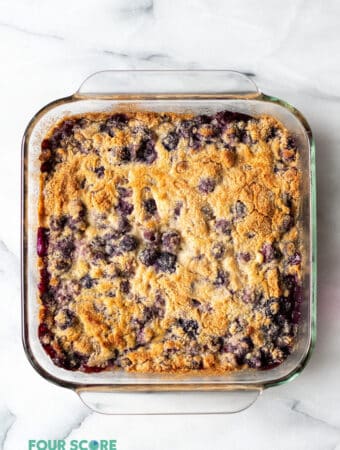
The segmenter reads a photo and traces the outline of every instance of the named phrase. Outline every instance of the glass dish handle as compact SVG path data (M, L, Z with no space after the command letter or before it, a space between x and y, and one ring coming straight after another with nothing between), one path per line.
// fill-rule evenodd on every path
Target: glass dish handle
M119 415L141 415L178 414L229 414L239 412L244 410L251 406L262 392L262 388L241 388L236 390L224 391L220 390L212 391L197 391L191 390L171 391L145 391L135 392L135 386L132 392L122 390L112 391L106 389L82 388L76 390L83 403L93 411L104 414Z
M74 96L82 98L92 97L107 98L134 98L138 99L145 98L173 98L177 96L182 99L186 97L191 98L256 98L262 94L250 75L232 70L105 70L94 73L87 77Z

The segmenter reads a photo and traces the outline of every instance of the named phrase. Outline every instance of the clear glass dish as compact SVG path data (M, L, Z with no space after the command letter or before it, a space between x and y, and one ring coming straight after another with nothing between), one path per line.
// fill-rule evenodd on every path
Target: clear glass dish
M75 390L86 404L96 411L115 414L204 413L224 413L242 410L254 402L263 389L284 383L296 377L305 366L315 342L316 332L316 208L314 143L309 125L299 111L282 100L262 94L250 78L238 72L221 70L209 71L111 71L97 72L87 78L75 94L48 104L33 117L24 134L22 146L22 318L24 347L29 360L36 370L45 378L59 385ZM187 112L210 114L225 109L255 115L264 113L274 116L283 123L298 140L301 153L301 169L303 173L301 191L302 201L301 222L305 256L301 318L296 344L292 354L279 366L266 371L246 370L215 376L129 374L117 371L88 374L68 371L54 365L43 349L37 335L38 323L36 235L40 164L38 159L42 139L52 124L61 118L73 114L98 111L127 110L132 109Z

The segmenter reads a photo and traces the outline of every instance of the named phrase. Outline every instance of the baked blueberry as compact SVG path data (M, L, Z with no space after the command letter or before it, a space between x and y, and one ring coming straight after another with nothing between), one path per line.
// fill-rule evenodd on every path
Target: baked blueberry
M244 203L239 200L238 200L232 209L232 211L237 219L242 219L246 216L247 212L247 209Z
M202 178L200 182L199 183L198 187L200 191L200 192L208 194L209 193L213 192L216 186L216 181L212 178Z
M176 207L175 205L174 213L175 217L179 217L181 213L181 210L183 206L183 203L181 202L177 202Z
M148 214L153 215L157 212L157 206L155 201L153 198L149 198L149 199L144 200L143 205L145 210Z
M127 280L122 280L120 283L120 289L122 293L127 294L130 292L130 282Z
M218 242L214 243L211 249L212 256L216 259L218 260L222 258L224 256L225 252L225 247L223 243L221 242Z
M125 200L121 199L120 198L117 206L117 210L122 214L120 215L126 216L131 214L134 208L134 206L130 203Z
M169 230L171 231L164 232L162 235L161 239L162 245L164 249L170 252L176 252L180 244L180 240L181 240L179 232L175 230Z
M156 159L157 158L157 154L155 149L154 142L151 140L143 140L140 145L137 151L136 152L136 161L149 164L153 163Z
M213 283L216 286L226 286L229 282L229 274L221 269L218 269L216 277Z
M123 147L117 152L118 158L121 161L126 163L131 161L132 157L131 149L127 147Z
M176 266L177 256L169 252L161 252L158 256L156 261L156 265L159 270L163 272L172 273L176 272Z
M146 247L139 253L139 260L146 266L152 266L156 261L159 255L159 251L158 251L157 247L151 245Z
M199 326L197 320L180 318L178 320L178 324L189 337L193 339L197 337Z
M176 149L179 141L179 137L177 132L173 131L171 132L169 132L167 136L163 139L162 143L166 150L169 151Z
M217 231L221 233L226 235L230 235L231 233L231 222L225 219L218 219L220 220L216 220L215 227Z
M119 248L124 252L127 252L135 250L138 246L138 242L136 237L131 235L125 235L121 240L119 244Z
M87 289L89 289L93 287L94 283L94 280L90 275L86 275L80 279L80 282L81 286Z
M105 170L104 166L99 166L94 169L94 171L98 177L99 178L103 178Z

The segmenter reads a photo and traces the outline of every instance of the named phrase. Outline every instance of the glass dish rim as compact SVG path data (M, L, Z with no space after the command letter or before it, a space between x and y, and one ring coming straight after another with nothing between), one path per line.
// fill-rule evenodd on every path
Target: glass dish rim
M177 386L179 390L187 389L192 385L197 389L201 386L202 390L210 389L215 386L222 390L254 389L265 388L279 385L292 380L300 374L309 360L315 345L316 337L317 263L316 258L317 251L316 242L316 189L315 166L315 143L309 124L301 113L294 107L285 101L273 96L267 95L259 91L253 82L257 93L242 93L238 95L232 94L215 93L203 94L197 93L187 96L180 94L144 94L137 97L126 94L126 100L181 100L205 100L209 98L213 100L225 99L252 100L258 100L264 102L275 103L290 111L301 124L306 134L309 143L310 159L310 224L311 280L310 287L311 291L310 300L310 335L309 346L303 360L285 376L264 382L258 383L227 382L215 385L213 381L206 384L195 383L179 384L172 382L168 384L164 383L159 384L155 383L145 384L145 390L160 391L167 387L173 389ZM47 104L34 115L28 124L22 140L21 187L21 294L22 316L22 339L25 352L32 366L46 379L58 385L73 389L95 388L117 390L130 390L137 385L139 389L143 389L143 384L132 384L83 383L64 380L53 375L43 368L39 363L31 350L28 329L27 284L27 247L26 243L27 191L27 162L28 149L31 133L38 121L49 111L61 105L88 99L101 100L122 100L122 95L110 94L81 94L79 89L75 94L55 100ZM173 70L169 71L139 70L128 70L124 72L194 72L198 71ZM205 70L203 72L227 72L240 73L236 71L218 70Z

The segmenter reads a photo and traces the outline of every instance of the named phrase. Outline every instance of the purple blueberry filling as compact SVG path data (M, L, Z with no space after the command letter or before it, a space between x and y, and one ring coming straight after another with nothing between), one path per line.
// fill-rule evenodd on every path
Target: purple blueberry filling
M125 186L117 186L117 190L121 198L130 197L132 196L132 189L124 187Z
M156 263L157 268L162 272L173 273L176 271L176 266L177 256L171 253L167 252L161 252L157 258Z
M149 199L144 200L143 205L145 210L148 214L153 215L157 212L157 206L155 201L153 198L149 198Z
M120 283L120 288L121 292L125 294L129 294L130 290L130 282L127 280L122 280Z
M98 177L99 178L103 178L104 176L105 168L102 166L95 168L94 171Z
M282 233L286 233L287 232L292 228L294 224L294 220L292 216L290 215L285 215L282 220L282 222L280 226L280 230Z
M277 247L272 244L267 243L263 245L261 252L263 256L264 263L268 263L274 260L274 259L278 259L282 256L280 250L276 248Z
M148 267L153 265L156 261L159 255L159 252L157 248L153 246L147 246L140 252L139 257L140 261L146 266Z
M125 163L130 162L132 158L132 156L130 148L126 147L124 147L118 151L118 156L119 160Z
M266 142L268 142L280 136L280 132L278 128L276 127L271 127L268 132L266 138L265 137Z
M216 186L216 181L212 178L202 178L198 186L200 192L208 194L209 193L213 192Z
M289 138L288 136L287 143L287 149L296 149L297 145L296 144L296 139L294 137L290 136Z
M43 267L45 268L40 269L40 280L38 286L39 291L42 295L48 292L49 287L50 275L47 269L48 268Z
M174 131L172 131L163 139L162 143L165 148L167 151L171 151L177 148L178 142L179 142L179 138L178 134Z
M252 117L248 115L236 112L224 111L222 111L215 114L215 119L220 126L224 126L228 124L229 123L237 121L238 122L240 121L247 122L252 119Z
M153 230L145 230L143 233L143 237L145 241L152 243L158 243L159 239L159 237L157 232Z
M247 212L247 209L244 203L238 200L234 206L233 210L232 211L236 217L238 219L242 219L246 216Z
M301 257L300 253L296 252L295 254L289 257L288 262L291 265L299 265L301 262Z
M132 212L134 208L134 206L126 201L120 198L117 206L117 210L124 216L130 215Z
M226 286L229 282L229 274L221 269L218 269L216 277L213 283L215 287L216 286L218 287L221 286Z
M137 151L136 152L136 161L143 163L151 164L152 163L156 160L157 156L156 150L155 149L154 142L151 140L143 140L140 145Z
M191 339L195 339L198 333L199 326L196 320L179 318L177 323L183 330Z
M174 253L178 248L180 244L180 235L177 231L173 230L174 231L169 231L162 234L162 239L161 237L162 245L165 250L169 251Z
M75 325L76 319L75 313L69 309L65 309L63 312L65 317L62 323L58 324L59 328L63 330L67 330L66 329Z
M215 226L216 230L223 234L228 235L230 235L232 226L231 227L231 222L226 220L227 219L218 219L220 220L216 220Z
M246 252L241 252L240 254L239 252L239 256L238 254L240 260L244 262L249 262L251 260L251 256L250 253Z
M183 203L181 202L177 202L176 207L175 205L174 213L175 217L179 217L181 213L181 210L183 206Z
M99 129L100 132L107 133L111 137L115 136L113 129L114 128L123 129L128 123L128 118L125 114L119 113L117 113L108 118L104 123L100 124Z
M83 288L88 289L92 288L95 282L93 278L88 275L86 275L80 279L80 283Z
M58 250L61 254L63 258L70 258L75 248L74 242L73 238L69 236L69 237L62 238L56 242L56 250Z
M138 242L136 237L131 235L125 235L122 239L119 244L119 247L123 252L127 252L135 250L138 246Z
M37 237L37 252L38 256L43 257L47 255L48 247L49 230L46 228L40 227L38 228Z
M222 242L217 242L213 244L211 251L213 257L218 260L223 258L222 257L224 256L225 252L225 247Z

